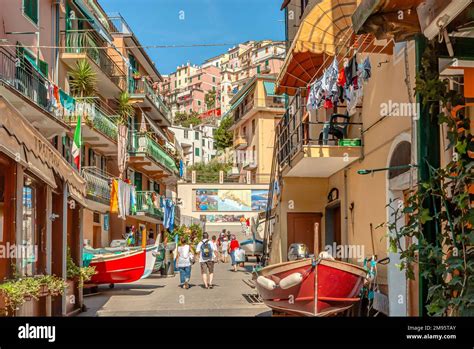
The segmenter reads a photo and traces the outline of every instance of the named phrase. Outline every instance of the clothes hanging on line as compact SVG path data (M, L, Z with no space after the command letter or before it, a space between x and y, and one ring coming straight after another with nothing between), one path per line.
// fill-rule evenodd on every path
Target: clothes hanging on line
M118 213L118 181L117 179L113 179L112 181L110 199L110 212L113 213Z

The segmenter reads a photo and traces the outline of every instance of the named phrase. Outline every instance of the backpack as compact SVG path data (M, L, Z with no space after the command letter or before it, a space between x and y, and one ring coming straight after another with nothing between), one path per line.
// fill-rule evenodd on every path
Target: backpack
M203 259L210 259L212 256L212 248L210 243L208 239L207 241L203 241L201 247L201 255Z

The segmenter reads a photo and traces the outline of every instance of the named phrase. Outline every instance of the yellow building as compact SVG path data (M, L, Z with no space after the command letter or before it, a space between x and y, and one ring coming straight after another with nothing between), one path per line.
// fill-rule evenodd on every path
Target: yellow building
M256 75L234 96L231 102L232 106L227 115L232 113L234 122L230 129L233 133L234 165L232 172L242 182L259 183L269 183L274 150L275 128L284 112L284 97L275 93L275 77L271 75Z

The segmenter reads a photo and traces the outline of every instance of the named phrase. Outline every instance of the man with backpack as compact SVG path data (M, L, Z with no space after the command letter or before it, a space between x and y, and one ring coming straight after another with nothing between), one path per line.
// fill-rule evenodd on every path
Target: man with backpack
M213 245L209 239L209 236L207 232L204 232L202 241L199 242L196 249L196 252L199 253L199 258L201 269L201 273L205 289L209 289L208 288L212 289L213 287L212 280L213 282L214 260L216 256L216 252L213 248ZM208 281L208 275L209 273L209 284Z

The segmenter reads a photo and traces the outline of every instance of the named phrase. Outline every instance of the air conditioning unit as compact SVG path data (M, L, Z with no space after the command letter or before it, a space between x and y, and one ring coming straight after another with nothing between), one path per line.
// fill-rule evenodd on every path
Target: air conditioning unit
M417 11L420 25L424 35L430 40L440 34L440 30L444 28L455 18L472 3L472 0L453 0L449 1L445 0L427 0L418 6Z

